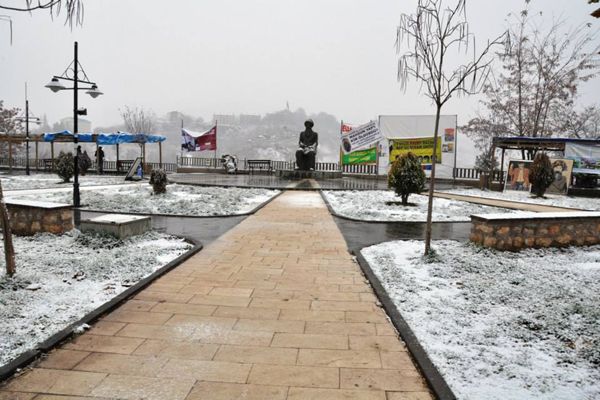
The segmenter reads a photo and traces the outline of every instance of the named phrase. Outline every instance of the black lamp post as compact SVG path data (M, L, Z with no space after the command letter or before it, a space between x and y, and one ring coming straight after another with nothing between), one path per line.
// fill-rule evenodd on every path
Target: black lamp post
M74 171L73 194L73 205L78 208L80 205L79 180L78 182L79 174L78 155L77 151L78 143L78 116L88 114L86 109L78 110L78 90L85 90L93 99L104 93L99 91L96 83L90 81L78 60L78 43L74 41L74 59L61 76L53 76L52 81L44 86L55 92L62 90L73 90L74 95L73 122L74 148ZM73 82L73 88L65 87L59 80L64 80ZM79 87L80 82L85 85L89 85L89 87ZM83 75L83 79L79 79L80 71Z

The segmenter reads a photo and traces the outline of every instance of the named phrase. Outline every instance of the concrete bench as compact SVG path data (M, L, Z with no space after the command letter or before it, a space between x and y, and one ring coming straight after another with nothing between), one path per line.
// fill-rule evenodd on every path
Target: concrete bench
M107 214L93 218L81 220L80 225L80 230L83 232L93 232L111 235L121 239L142 234L152 229L151 218L147 216L142 216L118 214Z
M55 234L61 234L69 231L73 229L73 215L72 206L68 204L38 201L11 199L6 199L5 202L9 215L11 230L14 234L22 236L30 236L42 232L47 232Z
M600 244L600 212L592 212L579 211L575 212L522 212L502 214L471 215L471 231L470 240L483 246L502 250L517 251L524 248L534 248L579 246Z

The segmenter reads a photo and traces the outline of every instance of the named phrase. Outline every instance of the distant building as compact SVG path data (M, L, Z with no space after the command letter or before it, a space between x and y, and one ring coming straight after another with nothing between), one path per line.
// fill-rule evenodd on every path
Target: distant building
M82 118L78 118L78 133L88 133L92 132L92 125L91 121ZM65 117L60 120L59 123L60 126L71 131L73 130L73 117Z
M261 115L245 114L240 114L239 119L240 124L243 125L258 125L261 121Z
M233 126L238 124L238 122L235 115L233 114L214 114L213 117L213 122L216 122L220 125L228 125Z

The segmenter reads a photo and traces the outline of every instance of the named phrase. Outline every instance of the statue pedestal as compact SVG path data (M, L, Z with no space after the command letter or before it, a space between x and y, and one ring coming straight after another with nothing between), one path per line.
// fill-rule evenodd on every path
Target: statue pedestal
M276 176L285 179L313 179L317 180L326 179L338 179L342 178L342 171L316 171L294 170L276 170Z

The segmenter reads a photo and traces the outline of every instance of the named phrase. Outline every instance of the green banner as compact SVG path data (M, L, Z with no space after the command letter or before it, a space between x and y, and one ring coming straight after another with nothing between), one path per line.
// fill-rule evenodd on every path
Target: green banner
M375 164L377 161L377 149L376 147L364 150L355 151L351 153L347 154L343 154L342 161L343 165L369 164Z

